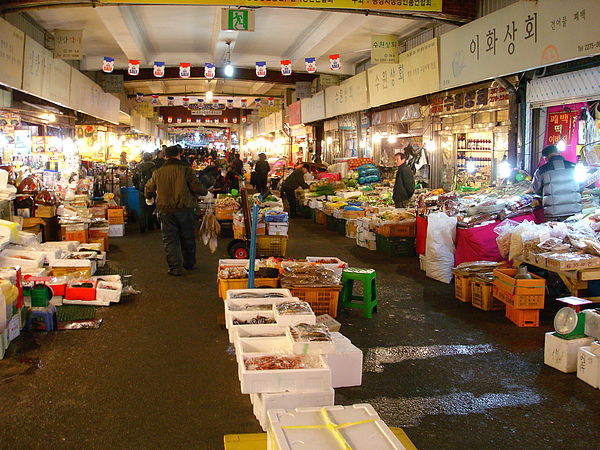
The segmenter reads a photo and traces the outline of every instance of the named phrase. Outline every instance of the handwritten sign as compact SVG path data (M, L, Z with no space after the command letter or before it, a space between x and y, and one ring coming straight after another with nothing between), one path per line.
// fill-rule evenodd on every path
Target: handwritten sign
M83 42L83 30L54 30L54 57L66 60L80 60L83 56L83 50L82 46Z
M324 90L313 95L312 97L303 99L301 101L301 116L303 124L314 122L325 118L325 96Z
M382 35L371 35L371 64L398 63L398 37L395 35L386 34Z
M23 73L22 90L39 97L43 97L44 83L50 75L52 60L52 53L30 37L26 35L25 42L24 65Z
M367 72L362 72L344 81L338 86L334 86L330 87L325 90L325 112L327 118L358 111L368 108Z
M442 35L440 43L440 55L441 89L446 89L496 77L579 58L600 54L600 39L597 32L600 21L600 2L596 0L545 0L540 2L526 1L517 2L509 6Z
M25 34L9 23L0 18L0 83L17 89L21 89L23 72L23 59L25 39Z

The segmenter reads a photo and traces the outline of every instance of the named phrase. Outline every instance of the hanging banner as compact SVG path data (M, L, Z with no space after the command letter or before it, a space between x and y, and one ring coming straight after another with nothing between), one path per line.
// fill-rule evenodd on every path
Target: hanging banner
M566 109L561 106L555 107L559 111L552 112L548 112L547 116L546 125L545 142L544 146L551 145L555 145L562 140L566 145L570 145L574 134L575 125L579 112Z
M227 99L226 105L227 109L233 109L234 105L234 100L232 99Z
M154 94L153 96L152 94L152 102L151 100L152 105L158 105L159 103L158 98L159 100L159 96Z
M167 96L168 103L167 101L167 106L174 106L174 97L170 96L168 98Z
M189 98L185 97L182 99L182 103L183 107L188 107L189 105Z
M182 118L178 118L176 119L178 124L181 123L182 123Z
M394 1L374 0L364 0L360 1L352 0L328 0L328 3L318 3L318 9L358 9L363 10L367 9L424 12L442 12L442 0L398 0ZM213 6L217 4L220 6L273 7L273 0L159 0L100 0L101 3L172 5L177 4L208 5ZM317 4L310 2L299 2L296 0L277 0L277 7L315 8Z
M219 109L220 107L220 103L218 99L214 99L213 102L212 108L215 109Z
M170 123L174 122L173 121L173 117L169 116L167 118L167 122Z
M158 122L162 123L164 121L163 116L158 116Z
M259 77L265 77L267 74L267 69L266 62L256 62L256 75Z
M238 121L237 117L233 117L232 119L232 123L238 123Z
M374 107L415 97L426 94L435 92L439 90L438 49L438 37L399 55L399 64L379 64L367 70L369 93L369 106Z
M215 76L216 72L215 65L211 63L205 63L204 77L207 79L213 79Z
M223 123L228 123L228 118L226 117L223 118Z
M241 108L247 108L247 99L244 98L240 100L241 106Z
M133 76L138 76L139 74L140 63L139 60L129 60L128 65L128 75Z
M292 75L292 65L291 60L281 60L281 72L283 76L288 76Z
M203 106L204 108L204 99L200 98L198 98L197 103L198 103L198 107L202 108Z
M341 69L340 56L339 54L329 55L330 62L330 66L331 70L339 70Z
M387 63L391 64L398 63L398 37L395 35L385 34L383 35L379 34L377 35L371 35L371 64L378 64Z
M301 100L296 102L292 103L288 106L288 124L291 126L299 125L302 124L301 113Z
M553 0L535 1L524 1L518 2L469 23L440 36L440 88L445 89L571 60L600 54L597 26L600 22L600 3L596 0L579 0L573 1Z
M179 66L179 74L180 78L190 78L191 74L191 68L190 63L180 63Z
M144 94L142 93L136 93L136 102L140 103L143 102L144 98Z
M191 123L192 121L192 119L191 118L187 118L186 121L186 123Z
M258 108L260 108L262 105L262 100L261 98L257 98L253 101L255 102L255 106Z
M112 73L114 69L114 58L105 56L103 59L103 63L102 70L105 73Z
M273 97L269 97L268 100L268 106L272 107L275 106L275 99Z
M242 116L241 118L241 122L244 123L248 122L247 121L247 117L246 116Z
M305 63L306 71L309 73L315 73L317 70L316 62L316 58L312 57L308 58L305 58Z
M153 67L153 75L158 78L160 78L164 77L165 71L165 62L155 61Z
M81 60L83 56L82 41L83 30L54 30L54 57L65 60Z

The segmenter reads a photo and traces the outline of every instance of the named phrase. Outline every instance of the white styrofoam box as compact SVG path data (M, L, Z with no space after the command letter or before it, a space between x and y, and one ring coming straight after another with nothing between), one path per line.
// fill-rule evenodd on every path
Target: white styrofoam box
M105 302L113 303L117 303L120 301L122 290L122 284L119 282L108 282L102 281L98 283L96 291L96 299Z
M590 351L595 354L595 355L600 356L600 341L595 341L590 344Z
M593 342L593 338L587 337L569 340L561 338L553 332L549 332L545 334L544 363L556 369L565 373L573 373L577 371L577 355L578 349L584 346L588 346Z
M264 325L240 325L232 327L230 334L231 336L230 342L234 343L241 338L247 338L285 336L285 328L277 326L276 324L266 324Z
M586 346L579 348L577 358L577 377L588 384L595 388L600 388L600 357L591 352L590 347Z
M92 274L96 273L97 265L96 260L84 259L59 259L51 262L50 267L51 269L56 268L78 268L85 269L89 268Z
M259 393L294 392L311 391L322 391L331 387L331 372L320 355L309 355L301 356L290 354L286 356L298 358L302 358L306 363L308 367L301 369L256 370L247 370L245 363L246 357L243 353L239 358L239 372L242 394ZM252 353L248 357L272 356L274 355ZM284 356L280 354L274 356Z
M8 340L8 342L12 342L15 339L20 335L20 320L21 322L20 314L15 314L10 320L7 325L8 332L7 334Z
M102 251L102 243L85 243L77 246L77 251L86 251L93 250L99 253L103 252Z
M289 227L288 223L281 223L269 222L267 228L267 234L270 235L278 235L287 236Z
M273 305L290 300L289 298L252 298L250 299L227 299L224 301L225 319L226 325L228 322L228 318L232 312L252 312L258 316L262 312L273 312ZM269 309L259 309L257 305L269 305ZM235 306L244 307L246 309L236 309ZM293 300L299 301L299 298L292 297Z
M110 301L105 301L97 299L95 300L71 300L63 299L63 304L66 305L76 305L97 306L110 306Z
M362 192L358 191L350 191L348 192L337 192L336 195L341 198L346 199L348 199L354 197L358 197L362 195Z
M321 260L334 260L338 262L329 264L328 263L324 264L319 263L319 265L334 271L336 275L341 279L343 269L348 267L347 263L335 257L319 257L307 256L306 259L308 262L315 263Z
M588 336L593 337L600 340L600 311L595 310L591 309L584 311L585 316L585 320L584 333Z
M259 315L256 311L241 311L233 312L226 317L226 327L228 331L229 337L229 341L233 343L234 331L236 328L241 326L245 327L256 326L264 327L271 326L269 327L280 328L276 323L272 324L243 324L237 325L232 322L237 319L237 320L246 321L251 320L257 316L260 315L269 319L273 319L274 317L272 311L261 311Z
M272 298L289 297L293 297L289 289L275 288L256 288L254 289L232 289L227 291L226 299L233 299L237 298L241 295L247 294L253 296L248 298ZM272 295L277 294L279 297Z
M8 250L4 250L0 256L0 266L20 266L23 268L39 268L43 267L45 258L43 255L34 255L27 252L16 252L10 255L6 254ZM22 256L28 259L26 259L17 257Z
M59 306L63 305L63 297L61 296L53 296L50 301L50 305L55 306Z
M246 259L219 259L218 266L218 267L227 266L240 266L244 267L248 265L250 260Z
M363 351L353 345L349 339L339 333L331 333L333 341L335 345L335 352L330 354L323 355L326 362L332 373L332 387L337 388L343 387L360 386L362 382Z
M126 225L122 224L110 224L109 227L108 237L123 237L125 233L124 226Z
M301 314L279 314L276 307L278 305L273 305L274 318L275 318L277 325L285 327L293 326L299 324L299 323L316 324L316 317L311 307L311 313Z
M294 409L304 407L315 407L334 406L335 392L332 387L323 391L309 392L263 393L265 394L251 394L251 398L253 397L254 412L256 417L264 431L267 431L268 426L267 411L277 409Z
M48 270L42 267L38 267L36 268L30 267L32 268L22 268L22 274L23 276L28 275L36 277L41 276L47 276L48 274Z
M113 282L117 282L121 283L121 276L119 275L104 275L100 276L94 276L90 279L100 282L100 281Z
M49 241L44 243L39 247L46 248L59 248L65 252L71 252L76 251L78 246L80 245L80 241Z
M44 263L49 264L53 260L61 258L64 252L59 248L49 248L45 249L33 247L33 248L18 246L8 246L8 248L1 253L9 255L18 254L20 252L25 251L29 252L33 255L40 256L40 255L44 257Z
M291 354L291 344L285 336L281 336L279 337L261 337L239 338L234 344L236 351L236 355L248 355L253 353L262 354Z
M25 246L31 246L40 244L42 242L42 238L41 234L36 234L22 231L18 231L18 244Z
M335 343L332 341L313 341L309 342L295 341L292 335L290 327L286 327L286 335L291 347L291 351L296 354L300 354L304 355L311 354L325 354L334 353L336 349Z
M337 450L341 448L337 435L330 429L328 421L336 425L351 424L337 429L350 448L357 450L373 449L382 450L394 450L405 449L403 445L378 415L370 404L357 404L349 406L339 406L298 408L291 410L269 410L267 415L268 419L268 448L282 450L316 449L323 450Z

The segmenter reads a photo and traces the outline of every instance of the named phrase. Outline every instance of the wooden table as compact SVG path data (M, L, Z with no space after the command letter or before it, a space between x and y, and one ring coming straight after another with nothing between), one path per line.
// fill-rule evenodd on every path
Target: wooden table
M533 261L529 258L518 257L514 259L514 266L521 264L528 264L557 274L570 292L572 296L587 299L596 302L600 302L600 297L583 297L579 292L588 289L588 281L600 280L600 268L594 268L559 271L554 268L550 268L545 264Z

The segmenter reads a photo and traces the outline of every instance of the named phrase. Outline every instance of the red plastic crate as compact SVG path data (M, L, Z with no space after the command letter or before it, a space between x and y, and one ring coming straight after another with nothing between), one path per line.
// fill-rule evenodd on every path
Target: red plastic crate
M84 281L70 282L67 286L65 294L65 300L81 300L92 301L96 300L96 290L97 282L92 280L86 280ZM77 287L83 283L88 283L92 284L92 287Z

